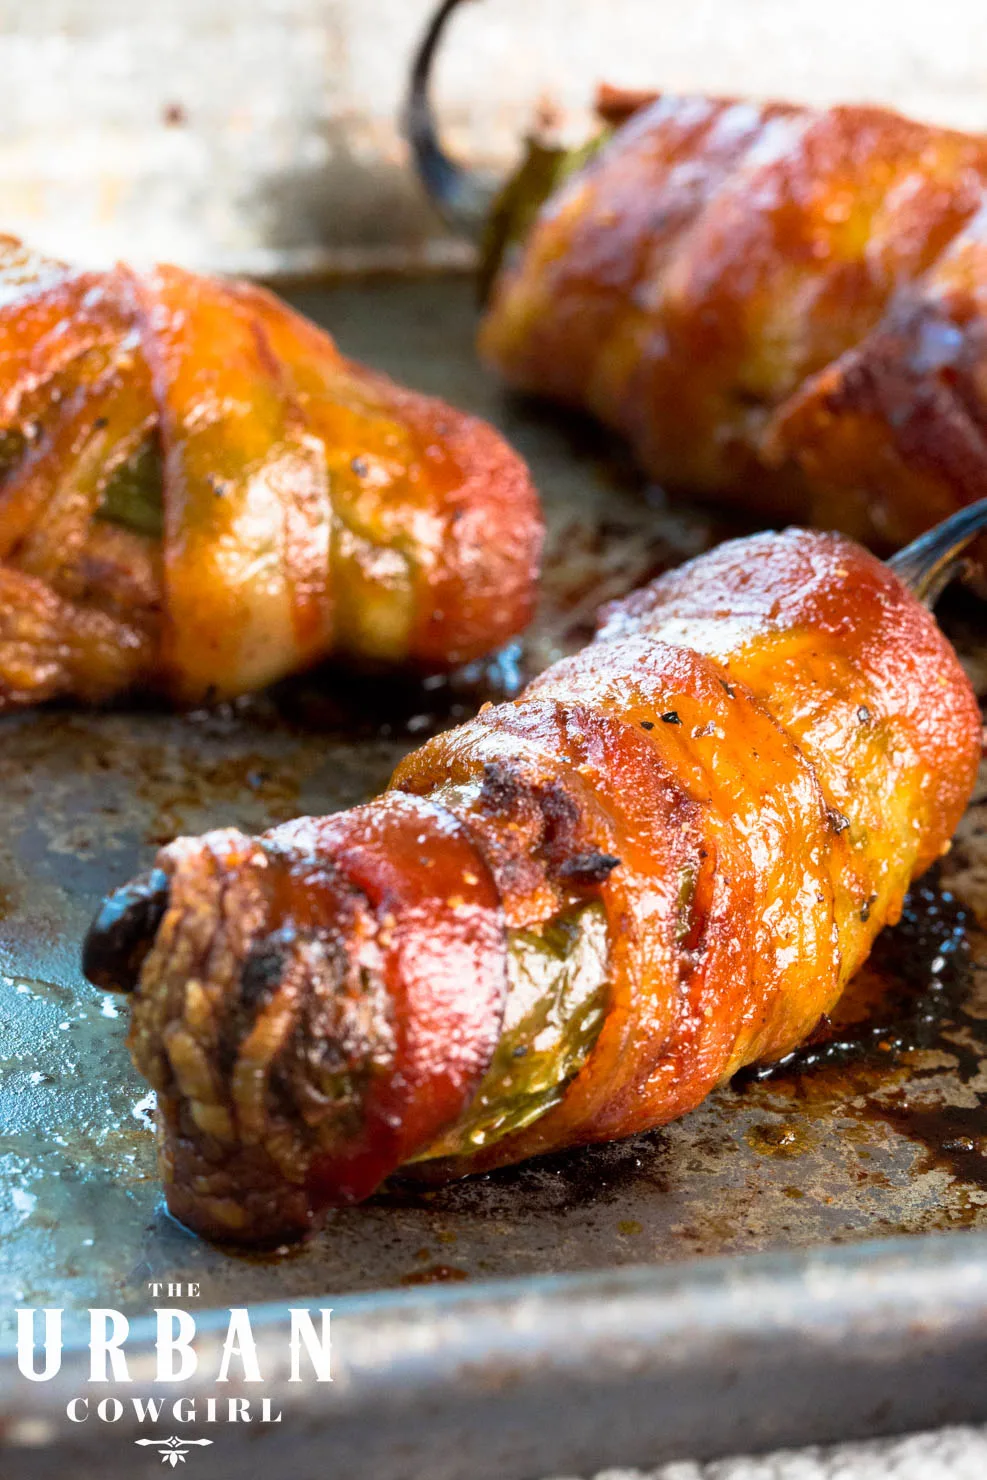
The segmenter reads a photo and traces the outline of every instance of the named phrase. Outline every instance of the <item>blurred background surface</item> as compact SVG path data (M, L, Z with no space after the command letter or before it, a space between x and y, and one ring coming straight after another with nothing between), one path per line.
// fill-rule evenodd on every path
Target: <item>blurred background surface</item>
M396 123L410 57L434 0L34 0L0 0L0 227L77 261L101 263L118 256L272 275L463 263L466 248L447 237L413 180ZM508 167L536 113L550 113L568 135L587 131L593 87L600 79L627 85L827 101L871 99L970 129L987 129L987 27L979 0L689 0L476 0L453 19L438 67L438 95L450 145L476 161Z

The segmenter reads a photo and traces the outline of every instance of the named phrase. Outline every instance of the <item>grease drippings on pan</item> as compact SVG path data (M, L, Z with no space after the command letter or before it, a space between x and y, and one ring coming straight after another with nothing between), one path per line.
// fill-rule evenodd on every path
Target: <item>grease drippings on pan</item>
M734 1083L771 1080L823 1066L828 1067L859 1061L893 1062L905 1051L934 1047L947 1035L972 1023L962 1006L970 989L967 913L950 893L927 879L908 892L899 924L884 931L877 939L870 958L851 983L831 1016L824 1019L807 1042L778 1062L742 1071ZM962 1061L977 1060L971 1048L950 1044L950 1050L958 1053ZM968 1082L975 1068L962 1081Z
M400 1283L405 1286L412 1286L459 1282L469 1278L467 1272L457 1267L439 1263L410 1272L401 1277Z
M924 1148L920 1171L942 1170L956 1179L987 1190L987 1080L980 1082L987 1053L987 1019L972 1011L973 971L968 934L969 916L950 892L928 877L908 894L900 923L879 936L871 956L830 1018L824 1021L807 1043L778 1063L745 1071L733 1081L737 1090L759 1083L773 1083L798 1095L807 1077L824 1075L827 1090L838 1092L843 1077L848 1101L855 1096L863 1117L879 1121ZM757 1148L763 1154L794 1154L781 1126L767 1126ZM942 1075L947 1064L952 1087L968 1103L954 1103L943 1095Z

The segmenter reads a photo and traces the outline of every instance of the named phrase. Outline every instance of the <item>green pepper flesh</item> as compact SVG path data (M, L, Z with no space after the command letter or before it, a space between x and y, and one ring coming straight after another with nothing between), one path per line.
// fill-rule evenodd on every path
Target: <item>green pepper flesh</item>
M540 928L508 931L508 990L503 1031L485 1076L461 1119L414 1160L419 1161L451 1156L467 1156L534 1122L562 1099L565 1089L587 1061L604 1022L609 998L607 927L603 906L593 902L562 914Z

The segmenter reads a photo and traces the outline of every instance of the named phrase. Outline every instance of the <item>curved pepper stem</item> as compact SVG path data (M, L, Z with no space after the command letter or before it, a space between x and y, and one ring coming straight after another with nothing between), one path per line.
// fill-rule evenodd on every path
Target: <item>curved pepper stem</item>
M414 59L404 114L404 131L414 156L419 175L431 199L449 225L477 241L481 238L493 200L499 189L499 182L486 172L466 167L453 159L442 149L430 96L432 64L448 19L462 0L442 0L429 25Z
M959 511L918 538L888 561L888 565L918 599L931 608L945 587L963 566L962 553L975 537L987 528L987 497Z

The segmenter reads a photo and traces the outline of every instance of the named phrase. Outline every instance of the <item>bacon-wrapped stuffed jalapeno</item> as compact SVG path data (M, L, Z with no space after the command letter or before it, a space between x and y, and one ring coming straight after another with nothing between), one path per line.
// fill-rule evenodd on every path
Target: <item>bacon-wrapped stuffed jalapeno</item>
M150 686L185 704L247 692L332 654L359 662L443 667L479 657L522 629L530 615L541 539L539 506L524 465L489 426L344 359L327 335L258 288L206 279L167 265L141 274L122 266L105 273L76 272L30 255L10 238L0 239L0 712L63 694L98 701L138 686Z
M909 881L944 852L971 791L980 751L980 716L968 680L919 596L936 588L956 548L987 521L987 503L966 511L900 558L900 575L844 536L795 529L728 544L651 584L609 610L597 641L539 676L516 702L486 707L474 721L433 739L399 765L388 792L369 804L323 819L300 819L253 839L230 829L166 846L149 874L108 899L87 937L83 966L94 983L134 991L130 1051L158 1095L161 1164L171 1210L204 1234L247 1242L282 1238L312 1227L324 1207L364 1198L400 1167L425 1161L445 1176L501 1165L553 1149L633 1134L685 1113L744 1065L785 1056L831 1009L886 922L897 919Z
M533 145L522 169L494 201L441 152L425 95L429 65L443 22L458 0L447 0L435 21L417 67L409 126L423 177L437 199L467 226L487 214L484 256L488 298L479 336L481 354L514 386L585 409L628 438L643 469L672 488L724 498L773 515L842 530L880 550L892 549L987 492L987 138L931 127L875 106L817 108L705 98L601 93L604 129L588 146L570 153Z

